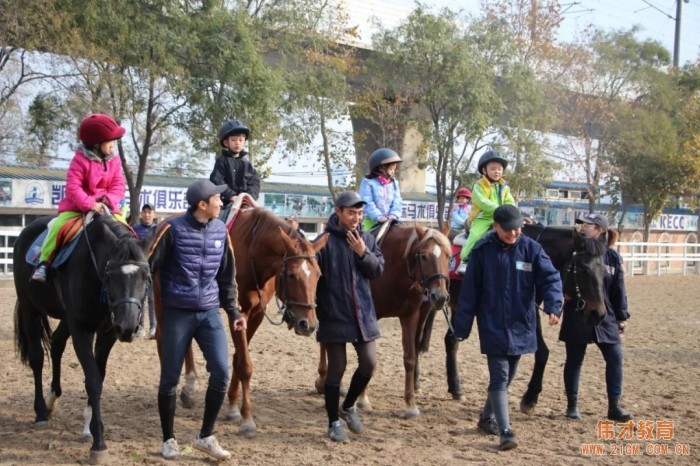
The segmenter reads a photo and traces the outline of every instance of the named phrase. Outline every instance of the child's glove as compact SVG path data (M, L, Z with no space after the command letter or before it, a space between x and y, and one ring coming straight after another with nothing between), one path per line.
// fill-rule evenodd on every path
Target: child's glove
M464 275L466 271L467 267L467 261L462 260L457 268L457 271L456 271L458 275Z

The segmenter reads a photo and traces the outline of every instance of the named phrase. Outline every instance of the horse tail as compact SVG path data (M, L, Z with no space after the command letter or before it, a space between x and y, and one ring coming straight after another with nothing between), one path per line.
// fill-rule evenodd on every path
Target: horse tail
M24 307L18 299L15 305L14 333L15 335L15 347L22 364L30 366L30 355L32 342L25 330L27 323L27 313L29 310ZM41 332L41 337L40 341L44 352L48 355L52 333L48 318L46 315L41 314L40 321L42 327Z
M417 347L419 354L426 353L429 349L429 345L433 327L434 320L436 313L436 309L431 309L428 314L425 323L423 327L422 333L418 342L418 347Z
M610 229L609 231L608 229L608 246L609 248L613 248L617 242L619 238L619 231L614 229Z

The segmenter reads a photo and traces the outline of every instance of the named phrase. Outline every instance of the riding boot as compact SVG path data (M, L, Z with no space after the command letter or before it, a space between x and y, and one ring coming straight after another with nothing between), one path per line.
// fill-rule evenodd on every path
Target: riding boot
M163 441L166 442L170 439L174 439L174 421L177 399L176 393L169 394L161 393L159 390L158 395L158 407L163 437Z
M607 417L611 420L621 422L626 422L631 419L632 415L620 406L620 398L619 394L614 396L608 396L608 400L609 404Z
M202 425L199 438L205 438L213 435L213 433L215 422L226 395L226 391L218 390L208 386L205 398L205 407Z
M565 416L570 419L574 420L578 420L581 418L580 413L577 406L577 395L567 394L567 408Z

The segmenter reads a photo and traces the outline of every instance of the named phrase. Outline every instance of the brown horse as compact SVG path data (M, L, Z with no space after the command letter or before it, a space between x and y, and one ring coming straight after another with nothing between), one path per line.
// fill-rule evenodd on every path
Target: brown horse
M253 366L249 351L249 343L266 315L266 307L276 292L283 321L299 335L309 336L316 330L317 324L315 298L317 284L320 277L320 270L316 261L316 253L325 246L327 239L313 244L303 238L282 219L262 208L257 207L242 210L229 228L229 234L233 244L236 266L236 279L238 287L238 298L242 314L247 318L247 332L234 331L229 324L235 349L233 360L233 372L228 394L230 408L225 419L242 422L238 433L249 436L258 432L254 419L250 388ZM191 346L185 358L186 385L181 391L181 400L186 407L192 407L197 378ZM157 320L162 314L158 289L154 287L154 298ZM159 327L156 327L156 339L160 338ZM242 402L239 410L238 404L240 397ZM242 397L238 385L242 386Z
M395 225L388 232L381 246L385 261L384 273L381 277L371 281L372 295L378 318L398 317L401 323L405 373L405 386L404 399L407 407L405 415L408 419L418 417L420 412L415 403L415 378L418 361L417 350L426 351L420 338L423 327L430 313L442 308L449 298L448 291L448 264L450 252L449 240L439 232L419 226ZM318 392L322 394L327 372L327 361L325 349L321 344L321 354L315 386ZM372 409L368 400L365 394L357 403L363 409Z

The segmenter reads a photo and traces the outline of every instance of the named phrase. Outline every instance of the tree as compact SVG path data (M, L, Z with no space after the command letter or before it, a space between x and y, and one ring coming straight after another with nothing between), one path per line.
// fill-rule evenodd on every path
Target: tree
M29 143L18 152L18 161L24 164L41 167L46 167L50 164L53 152L61 139L62 133L70 129L71 123L67 117L58 96L51 94L38 94L28 108L29 120L26 129L30 137Z
M579 57L572 62L565 81L558 116L561 123L555 130L560 134L565 135L568 140L567 151L575 155L569 161L577 169L585 173L589 210L593 211L600 195L599 190L612 168L607 156L609 146L615 141L611 129L615 127L616 109L620 100L634 100L638 95L638 85L645 75L654 72L669 62L669 53L656 41L638 41L635 37L636 27L627 31L596 32L586 46L572 47L572 53Z

